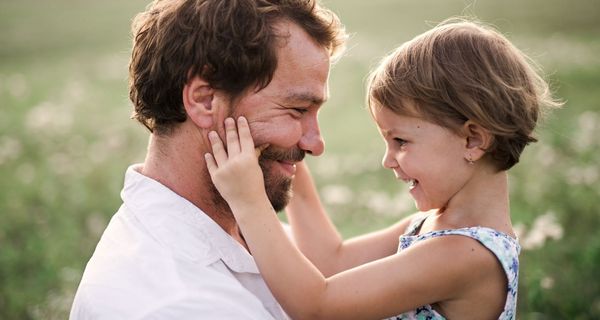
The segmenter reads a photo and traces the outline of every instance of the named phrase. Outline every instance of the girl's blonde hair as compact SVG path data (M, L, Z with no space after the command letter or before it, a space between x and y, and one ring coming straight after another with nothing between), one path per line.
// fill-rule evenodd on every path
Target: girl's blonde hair
M401 46L383 60L377 69L372 72L369 80L367 102L370 108L385 107L400 115L417 116L457 132L468 119L487 129L494 137L493 142L486 151L499 170L507 170L519 161L520 155L526 145L537 140L532 134L543 108L558 107L563 103L553 99L547 83L537 73L533 63L500 33L478 22L461 19L450 19Z

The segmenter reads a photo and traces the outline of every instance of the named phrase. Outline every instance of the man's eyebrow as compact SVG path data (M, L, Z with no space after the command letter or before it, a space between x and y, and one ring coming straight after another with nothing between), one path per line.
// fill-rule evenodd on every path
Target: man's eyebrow
M284 99L288 102L309 102L313 105L320 105L324 103L326 99L322 97L314 95L314 94L306 92L291 92L284 95Z

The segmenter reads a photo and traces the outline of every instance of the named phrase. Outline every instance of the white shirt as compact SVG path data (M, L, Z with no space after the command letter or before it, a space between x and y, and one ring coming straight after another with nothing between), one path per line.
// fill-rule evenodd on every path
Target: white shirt
M258 271L254 260L244 247L232 238L218 225L198 208L163 185L137 172L140 167L130 166L126 173L124 187L121 193L123 203L108 225L86 267L71 310L70 319L268 319L288 319L272 295Z

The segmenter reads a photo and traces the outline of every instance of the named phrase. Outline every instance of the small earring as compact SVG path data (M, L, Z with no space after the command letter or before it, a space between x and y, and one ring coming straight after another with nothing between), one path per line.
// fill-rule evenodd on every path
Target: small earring
M469 165L473 165L474 163L474 159L473 161L472 156L470 153L467 157L467 159L466 159Z

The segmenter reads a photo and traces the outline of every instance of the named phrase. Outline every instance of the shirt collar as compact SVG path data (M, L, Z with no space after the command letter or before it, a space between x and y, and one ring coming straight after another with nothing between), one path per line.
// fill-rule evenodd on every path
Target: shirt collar
M133 214L157 240L185 259L200 263L211 264L221 259L230 270L240 273L259 273L255 261L245 248L224 231L218 224L197 207L162 184L140 173L143 165L137 164L129 167L126 172L124 186L121 196L125 205Z

